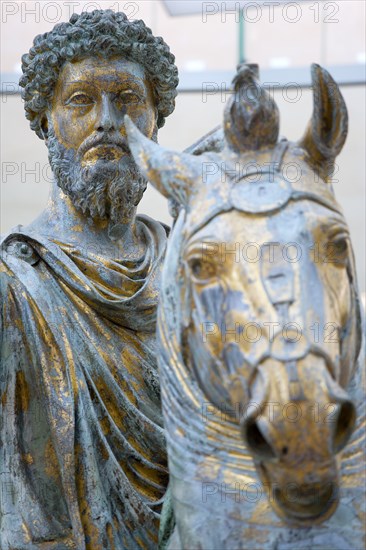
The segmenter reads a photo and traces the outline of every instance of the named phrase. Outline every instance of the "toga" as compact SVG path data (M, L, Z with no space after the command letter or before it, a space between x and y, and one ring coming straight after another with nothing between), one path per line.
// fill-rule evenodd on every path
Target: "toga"
M1 364L0 373L1 441L0 451L1 495L1 550L40 549L113 549L156 548L161 507L168 482L167 462L160 404L160 394L156 358L155 327L160 275L167 241L167 228L145 216L139 216L135 223L146 244L145 251L138 259L112 260L92 251L79 249L70 243L59 242L19 228L2 239L0 265L1 314L0 319Z

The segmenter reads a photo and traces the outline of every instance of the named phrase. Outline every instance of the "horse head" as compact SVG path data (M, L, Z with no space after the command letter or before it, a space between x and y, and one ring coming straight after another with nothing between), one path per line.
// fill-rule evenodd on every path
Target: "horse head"
M279 139L279 114L275 102L259 83L257 66L240 66L233 83L234 91L225 109L223 127L226 146L219 152L207 152L197 156L170 151L146 139L128 119L126 125L131 152L145 176L164 196L179 203L181 211L173 233L162 286L164 315L172 317L187 376L193 380L205 398L219 410L230 411L230 422L236 427L262 481L273 488L272 506L279 518L294 524L308 525L328 519L337 507L337 490L339 486L339 463L337 456L347 443L355 425L355 405L346 391L353 375L360 346L359 311L354 260L346 222L332 190L331 178L335 160L342 148L347 134L347 110L339 89L327 71L316 65L312 66L314 105L312 117L303 138L296 142Z

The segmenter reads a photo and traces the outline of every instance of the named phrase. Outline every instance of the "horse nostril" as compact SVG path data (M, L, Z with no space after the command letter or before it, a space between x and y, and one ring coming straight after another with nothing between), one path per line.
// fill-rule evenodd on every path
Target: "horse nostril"
M256 418L242 424L242 436L250 451L258 458L265 460L273 459L276 456L271 446L266 439L263 434L258 424Z
M343 449L348 442L352 434L354 427L356 419L356 413L355 408L352 402L345 400L339 406L339 410L336 422L334 433L334 451L337 453Z

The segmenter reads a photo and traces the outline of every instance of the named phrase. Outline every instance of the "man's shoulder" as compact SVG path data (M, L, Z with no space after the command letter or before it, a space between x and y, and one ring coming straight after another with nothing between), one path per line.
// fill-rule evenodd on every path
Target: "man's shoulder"
M161 224L165 231L167 237L169 237L169 236L171 229L169 226L162 222L158 222Z
M42 311L47 316L54 308L61 290L55 282L54 273L43 256L48 254L48 240L28 235L25 230L24 234L17 232L10 233L0 239L0 317L10 315L13 320L19 317L25 317L31 312Z
M171 228L166 224L160 221L156 220L145 214L140 214L140 212L137 216L137 220L141 223L141 222L145 225L146 225L151 229L161 232L167 237L169 236Z
M7 292L11 287L12 292L21 291L28 287L28 284L34 284L39 277L35 268L40 260L40 256L27 235L22 233L22 227L18 226L7 233L0 235L0 290L2 294Z
M6 258L10 257L19 260L28 264L33 265L38 262L39 256L32 245L28 235L23 232L23 226L19 225L13 228L8 232L0 235L0 259L3 263Z

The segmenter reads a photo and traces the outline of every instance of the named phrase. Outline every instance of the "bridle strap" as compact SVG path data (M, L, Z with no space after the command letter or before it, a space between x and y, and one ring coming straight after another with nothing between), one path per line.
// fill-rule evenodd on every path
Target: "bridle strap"
M278 144L273 151L271 161L271 165L273 165L274 171L279 172L280 172L283 160L283 158L288 148L289 144L288 140L286 138L282 138L280 142Z

